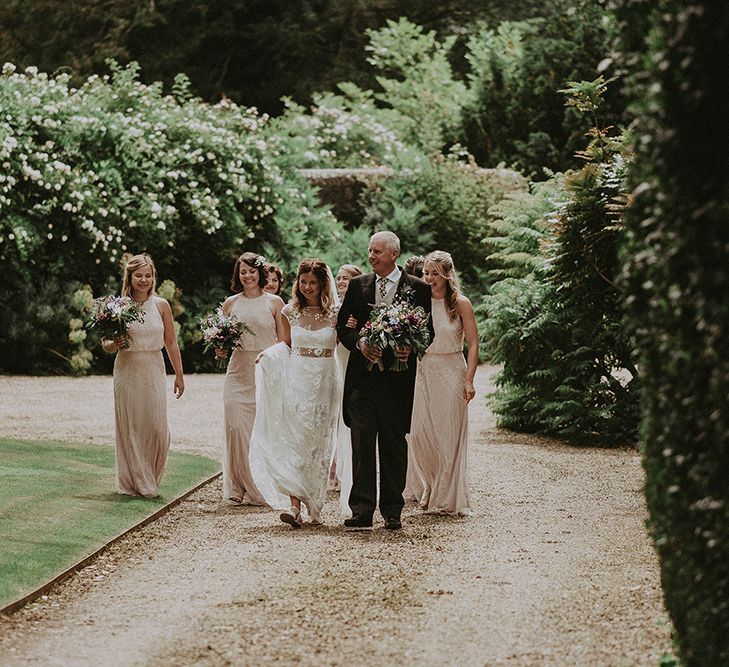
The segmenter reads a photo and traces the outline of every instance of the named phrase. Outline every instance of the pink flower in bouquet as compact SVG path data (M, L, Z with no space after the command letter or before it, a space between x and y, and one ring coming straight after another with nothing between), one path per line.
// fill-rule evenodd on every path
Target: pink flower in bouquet
M430 343L430 332L427 325L429 316L421 306L414 306L410 301L410 292L404 289L391 305L381 304L374 307L371 318L361 329L359 335L365 339L368 346L382 350L389 348L395 352L395 359L390 370L397 371L408 369L408 363L397 356L398 349L409 348L421 359ZM384 371L382 360L378 360L378 366ZM367 367L370 371L374 366L374 362L370 362Z
M136 303L128 296L109 295L94 300L91 314L85 326L91 330L95 330L102 339L116 339L122 337L129 338L128 327L134 322L143 322L145 313L141 304ZM129 346L128 341L124 345L125 349Z
M241 340L243 333L254 335L251 329L234 315L225 315L220 307L214 311L200 319L200 326L205 344L204 351L206 352L212 349L225 349L229 354L235 349L244 349ZM226 359L217 358L216 363L217 368L223 368Z

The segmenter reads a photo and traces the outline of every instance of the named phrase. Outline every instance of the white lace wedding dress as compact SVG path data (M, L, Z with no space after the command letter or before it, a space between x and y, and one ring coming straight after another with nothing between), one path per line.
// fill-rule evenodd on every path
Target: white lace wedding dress
M250 465L255 484L270 506L279 510L291 506L289 495L299 498L306 507L311 520L319 521L325 498L330 464L336 444L338 419L341 408L341 381L334 352L336 345L336 311L323 316L318 308L306 308L296 312L289 303L282 311L291 324L291 349L283 342L266 349L256 368L256 416L250 446Z

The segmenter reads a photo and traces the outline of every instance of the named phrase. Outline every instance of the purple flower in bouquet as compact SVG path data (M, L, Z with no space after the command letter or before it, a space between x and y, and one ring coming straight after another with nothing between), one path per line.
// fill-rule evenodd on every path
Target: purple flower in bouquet
M371 318L361 329L359 335L366 339L367 346L382 349L391 348L395 354L395 360L390 368L394 371L401 371L408 368L408 364L397 356L397 349L409 348L417 355L418 359L422 358L431 341L428 325L429 316L421 306L414 306L411 301L411 291L405 288L395 299L391 305L380 304L373 307ZM381 370L385 370L381 359L377 363ZM367 367L370 371L374 366L374 362L370 362Z
M116 339L122 337L129 337L128 331L129 325L135 322L143 322L145 313L141 304L135 302L128 296L109 295L104 297L99 297L93 301L92 311L86 323L86 328L95 330L101 339ZM129 346L128 341L124 345L125 349Z
M244 349L241 340L243 333L255 335L251 329L234 315L225 315L220 307L214 311L200 319L200 326L205 344L204 349L205 353L212 349L225 349L229 354L235 349ZM225 364L225 359L219 357L216 361L217 368L222 368Z

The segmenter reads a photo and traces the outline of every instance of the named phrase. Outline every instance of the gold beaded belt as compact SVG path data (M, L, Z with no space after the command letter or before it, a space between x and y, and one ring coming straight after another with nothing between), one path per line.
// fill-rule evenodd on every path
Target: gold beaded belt
M317 348L303 347L296 347L292 349L292 354L299 356L306 357L332 357L334 354L334 349Z

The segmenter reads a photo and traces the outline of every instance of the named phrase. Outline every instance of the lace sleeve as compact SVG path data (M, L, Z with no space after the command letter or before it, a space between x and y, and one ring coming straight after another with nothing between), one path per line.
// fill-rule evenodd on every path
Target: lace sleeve
M337 324L338 314L340 309L340 305L338 304L333 306L331 310L328 315L327 320L328 324L336 329Z
M295 324L298 318L297 312L290 303L284 305L282 310L282 314L286 317L290 324Z

